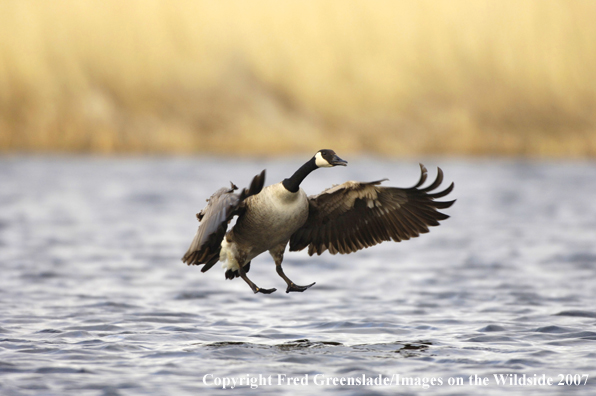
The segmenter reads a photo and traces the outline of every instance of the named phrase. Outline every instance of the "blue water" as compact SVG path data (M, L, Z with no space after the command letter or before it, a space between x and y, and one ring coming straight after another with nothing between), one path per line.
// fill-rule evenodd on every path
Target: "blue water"
M232 181L242 188L263 168L268 168L267 185L289 176L306 158L277 161L206 158L0 157L0 395L221 395L223 386L228 392L279 395L322 393L386 395L428 393L444 395L557 394L596 394L596 162L551 162L425 159L432 180L438 164L444 169L446 182L455 181L455 206L444 211L452 217L418 239L397 243L386 243L351 255L310 257L304 252L285 254L284 270L298 284L317 283L304 293L284 294L285 283L277 276L272 259L266 253L253 261L249 277L261 287L279 289L271 295L255 295L242 280L227 281L218 265L205 274L180 262L198 226L195 216L212 192ZM349 167L317 170L302 184L308 195L349 179L366 181L389 177L387 185L410 186L418 180L418 164L413 161L388 161L348 157ZM521 384L529 379L551 381L553 385ZM517 374L517 383L497 384L496 378L514 381Z

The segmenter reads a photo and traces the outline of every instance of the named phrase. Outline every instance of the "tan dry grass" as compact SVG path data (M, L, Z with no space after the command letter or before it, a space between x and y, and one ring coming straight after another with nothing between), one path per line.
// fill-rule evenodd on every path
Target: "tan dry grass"
M493 154L546 156L596 156L596 2L577 0L313 1L256 0L250 1L68 0L4 0L0 2L0 151L154 152L181 153L205 152L259 154L315 150L324 146L350 152L371 151L391 155L434 154Z

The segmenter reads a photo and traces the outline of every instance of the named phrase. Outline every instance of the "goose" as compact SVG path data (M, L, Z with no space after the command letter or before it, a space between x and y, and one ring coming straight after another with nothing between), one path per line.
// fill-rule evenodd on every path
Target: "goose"
M443 181L443 172L439 167L435 182L422 189L427 177L427 169L420 163L421 176L417 184L410 188L383 187L379 185L386 179L369 182L348 181L325 190L319 194L308 197L300 187L303 180L315 169L348 165L333 150L325 149L319 151L290 177L264 188L265 170L254 177L249 186L236 193L238 187L232 183L230 187L217 190L207 201L207 206L196 215L200 225L192 242L182 261L188 265L203 265L200 271L205 272L220 260L224 269L226 279L242 278L255 293L269 294L275 292L275 288L267 289L259 287L247 277L252 259L268 250L276 265L276 271L287 285L286 292L303 292L315 284L297 285L284 274L282 263L285 249L289 242L290 251L299 251L307 248L310 256L328 251L332 254L347 254L390 240L398 242L418 236L429 231L429 226L437 226L449 216L438 211L450 207L455 201L434 201L451 193L454 187L453 182L443 191L433 193ZM235 225L228 231L228 225L234 216L238 216Z

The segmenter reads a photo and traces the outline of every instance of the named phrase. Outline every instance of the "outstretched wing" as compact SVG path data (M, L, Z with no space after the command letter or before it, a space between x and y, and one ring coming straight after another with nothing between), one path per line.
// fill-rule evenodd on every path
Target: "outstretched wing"
M439 167L436 180L427 187L421 188L427 177L427 169L420 163L421 175L418 183L410 188L381 187L380 183L387 179L365 183L350 181L326 190L318 195L309 197L309 216L307 222L290 237L290 251L299 251L309 246L308 255L321 254L328 249L331 254L346 254L390 240L398 242L412 238L429 231L428 226L438 226L440 221L450 217L437 210L450 207L455 201L435 201L435 199L443 197L453 190L453 183L443 191L432 193L443 182L443 172Z
M226 233L229 221L236 215L240 215L244 207L244 200L252 195L258 194L263 188L265 177L265 169L260 174L254 177L249 188L243 190L238 194L233 192L238 188L232 183L231 188L223 188L218 190L209 198L207 206L196 216L201 223L188 250L181 260L189 265L194 265L205 264L201 270L203 272L209 270L219 259L219 255L221 247L221 243Z

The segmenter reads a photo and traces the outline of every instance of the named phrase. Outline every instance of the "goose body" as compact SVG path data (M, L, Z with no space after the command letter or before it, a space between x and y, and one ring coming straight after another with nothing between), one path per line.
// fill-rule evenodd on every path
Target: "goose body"
M211 196L206 207L196 216L201 223L191 244L182 261L190 265L203 265L202 272L208 271L216 262L221 261L227 279L242 278L256 292L268 294L277 290L259 288L246 275L250 268L251 259L268 250L275 262L277 272L287 284L286 292L305 290L315 284L304 286L297 285L286 276L281 266L286 245L290 244L290 251L297 251L308 247L308 255L321 254L328 249L331 254L346 254L390 240L399 242L429 231L427 227L439 225L439 221L450 217L436 210L450 207L454 201L441 202L434 200L448 194L453 188L453 183L444 191L432 193L442 183L443 173L439 167L436 180L428 187L422 188L427 176L427 171L421 163L421 176L418 183L410 188L380 187L382 180L367 183L350 181L330 188L317 195L308 197L300 187L301 183L310 172L322 167L345 166L347 162L339 158L333 150L320 150L289 178L264 188L265 171L254 177L249 187L236 194L234 184L228 189L222 188ZM228 224L234 216L238 216L236 224L228 231Z
M308 198L302 189L295 193L287 191L280 182L264 188L259 194L251 196L245 201L246 210L244 215L239 217L235 226L224 238L220 258L225 269L238 271L240 262L244 265L258 255L283 243L284 248L293 233L307 221L309 207Z

